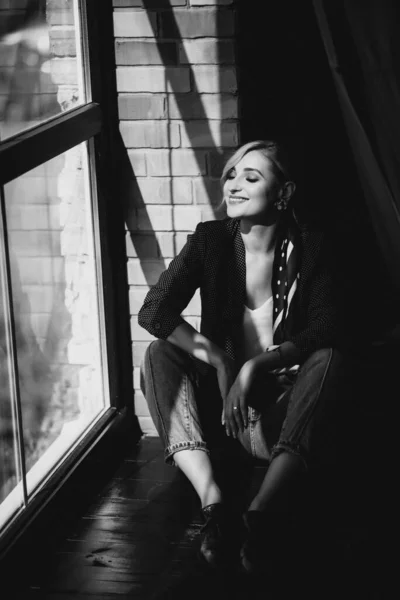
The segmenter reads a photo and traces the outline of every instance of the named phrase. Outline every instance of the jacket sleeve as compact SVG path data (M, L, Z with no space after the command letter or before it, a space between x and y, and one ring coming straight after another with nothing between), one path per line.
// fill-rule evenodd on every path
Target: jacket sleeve
M188 304L196 291L200 286L203 275L203 270L205 251L205 238L204 225L200 223L193 234L189 235L186 243L182 250L172 261L169 266L161 275L158 281L149 291L139 312L138 319L139 325L157 338L166 339L174 330L177 326L184 322L181 313Z
M304 327L293 335L290 339L301 352L303 360L311 353L321 348L334 346L337 340L338 330L338 314L333 287L333 281L329 264L327 247L324 243L324 248L321 248L308 286L306 317Z

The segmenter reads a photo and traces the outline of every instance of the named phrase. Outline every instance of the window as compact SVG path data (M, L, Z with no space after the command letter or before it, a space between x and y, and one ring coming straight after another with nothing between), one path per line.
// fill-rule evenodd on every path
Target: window
M102 132L100 105L92 100L92 93L86 12L97 3L81 0L0 0L0 191L1 207L0 230L0 461L0 530L4 533L27 508L47 482L98 423L112 413L108 369L108 314L103 289L102 243L100 236L101 217L96 186L96 136Z

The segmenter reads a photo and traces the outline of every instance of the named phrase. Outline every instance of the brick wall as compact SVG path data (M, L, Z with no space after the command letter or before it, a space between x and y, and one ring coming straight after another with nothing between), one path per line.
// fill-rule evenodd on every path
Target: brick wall
M120 130L132 167L132 181L126 211L126 240L135 387L135 408L143 431L151 435L155 432L145 401L139 389L139 368L145 351L152 337L137 324L137 313L149 288L185 243L188 233L195 229L197 222L224 217L218 209L220 198L219 176L227 154L238 145L237 96L234 38L234 1L227 0L114 0L114 22ZM199 325L200 299L196 295L183 314L195 326Z

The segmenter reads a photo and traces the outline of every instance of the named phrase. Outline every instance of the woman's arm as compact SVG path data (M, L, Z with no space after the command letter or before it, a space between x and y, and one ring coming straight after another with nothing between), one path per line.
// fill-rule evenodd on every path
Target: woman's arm
M193 234L188 236L188 241L180 252L161 275L156 284L150 289L138 314L139 325L145 329L152 335L158 338L165 339L180 325L185 322L181 315L196 291L200 287L204 271L205 251L206 242L203 224L200 223Z
M239 431L243 431L248 425L247 411L248 407L248 398L254 381L259 373L265 372L292 366L298 364L301 353L293 343L287 341L278 346L274 347L269 351L264 352L252 358L244 363L229 391L224 407L225 426L227 435L231 435L236 438Z
M235 370L234 361L219 347L195 329L187 322L182 322L168 337L166 340L184 350L196 358L214 367L217 371L217 375L220 392L224 402L234 380L235 374Z

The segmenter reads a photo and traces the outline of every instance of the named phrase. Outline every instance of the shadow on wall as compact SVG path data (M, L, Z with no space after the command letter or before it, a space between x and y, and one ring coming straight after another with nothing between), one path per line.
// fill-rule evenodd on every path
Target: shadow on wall
M195 76L186 51L173 8L169 0L160 0L156 3L158 8L170 9L163 14L168 16L168 37L173 39L180 48L180 63L188 67L192 89L190 96L190 108L188 104L187 95L180 93L175 80L170 74L168 68L171 64L171 59L165 45L157 35L157 31L153 29L159 52L165 69L166 87L173 96L189 141L199 134L197 122L201 123L202 130L201 134L204 144L200 147L194 143L190 146L201 173L204 160L204 148L206 148L208 155L212 157L213 168L217 174L221 173L228 154L233 150L225 151L216 145L214 139L214 133L210 126L207 113L202 101L201 95L196 86ZM132 223L130 211L133 197L135 206L144 215L142 219L149 242L155 247L159 264L159 275L167 266L146 208L146 204L138 184L133 168L121 137L119 136L121 163L119 165L121 175L120 182L120 191L125 209L127 227L130 232L131 243L140 262L147 285L154 283L154 265L145 260L148 256L147 247L143 247L139 236L131 231L137 228ZM204 178L203 182L206 187L209 203L215 218L220 218L224 216L224 211L218 208L213 199L216 189ZM143 7L148 10L154 8L154 2L150 0L143 0ZM217 9L217 37L221 25L222 11ZM173 200L173 177L170 177L169 187L169 194ZM170 151L169 158L170 173L172 173L172 160ZM153 21L149 19L150 24L154 27ZM221 64L220 56L216 63ZM177 251L175 242L175 253Z

